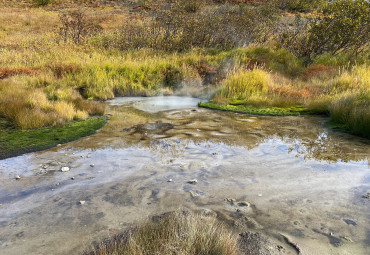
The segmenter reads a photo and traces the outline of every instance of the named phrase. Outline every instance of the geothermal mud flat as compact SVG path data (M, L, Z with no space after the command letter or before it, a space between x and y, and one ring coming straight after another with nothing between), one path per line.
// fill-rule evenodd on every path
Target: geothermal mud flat
M122 231L132 224L146 219L150 216L184 207L199 210L212 210L239 233L246 231L261 233L283 246L282 254L297 254L297 250L288 243L296 244L302 254L370 254L370 169L369 165L370 141L342 133L335 133L323 128L324 118L311 116L297 117L261 117L199 109L196 99L171 97L167 98L152 98L118 99L111 101L107 111L109 118L108 124L94 135L53 149L21 156L0 161L0 254L78 254L90 246L93 241L99 241ZM61 167L71 168L66 172L60 172ZM196 178L197 184L188 183ZM15 175L20 175L21 179L16 180Z

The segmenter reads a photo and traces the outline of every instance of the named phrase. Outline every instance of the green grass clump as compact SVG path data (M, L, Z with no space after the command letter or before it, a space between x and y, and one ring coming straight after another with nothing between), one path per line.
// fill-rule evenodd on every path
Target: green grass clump
M92 251L84 253L87 255L101 255L108 254L135 255L158 254L206 255L237 255L237 238L212 216L206 216L188 211L178 210L178 211L157 217L152 220L140 225L136 228L126 232L102 243Z
M206 102L208 103L199 103L200 108L201 107L225 111L229 111L241 113L245 113L254 115L275 116L298 116L304 114L308 114L312 113L309 109L302 107L296 106L298 107L287 107L283 108L279 107L258 107L251 105L222 105L210 102Z
M35 0L34 3L35 1L35 5L39 6L43 6L47 5L52 1L50 0Z
M370 90L366 91L362 90L356 93L345 93L341 95L336 99L332 103L329 108L331 119L331 125L335 124L339 125L339 129L358 135L368 138L370 138Z
M10 122L3 118L0 118L0 159L16 156L25 153L47 149L57 145L78 139L92 134L106 123L106 117L93 117L83 121L72 122L62 127L51 127L28 130L22 130L16 127Z

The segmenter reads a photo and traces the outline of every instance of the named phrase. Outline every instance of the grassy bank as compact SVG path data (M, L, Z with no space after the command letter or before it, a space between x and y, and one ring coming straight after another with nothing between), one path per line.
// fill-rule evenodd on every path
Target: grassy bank
M10 122L3 118L0 118L0 159L16 156L20 155L24 153L42 150L50 148L60 144L75 140L95 133L97 129L101 128L106 122L106 117L93 117L83 121L77 121L69 123L64 126L56 127L48 127L36 129L22 130Z
M253 115L272 116L297 116L307 114L313 114L308 109L299 107L288 107L284 108L276 107L257 107L249 105L239 104L241 105L230 105L232 104L226 105L218 104L210 102L206 102L202 103L199 103L199 107L201 107L218 110L224 111L228 111L240 113L244 113Z
M355 134L369 138L369 51L367 27L363 25L369 18L367 2L362 0L340 1L324 4L319 1L314 5L302 0L298 6L294 1L255 1L249 4L239 3L244 1L175 1L62 1L56 0L39 3L35 1L24 1L0 2L0 115L15 126L24 130L63 126L73 121L81 121L104 114L104 105L98 102L117 96L146 96L178 94L198 96L211 95L211 102L201 106L257 114L270 115L327 114L333 122ZM329 24L338 30L334 32L344 36L327 38L321 28ZM336 4L353 5L345 14L337 13ZM355 33L357 40L347 36L348 31ZM342 21L342 15L350 18Z
M210 103L204 103L199 106L215 109L232 111L263 115L277 115L324 114L330 116L331 127L335 125L336 129L365 137L370 139L370 96L370 68L366 65L360 65L354 66L348 69L341 69L330 66L318 65L312 65L305 69L299 76L294 79L285 77L275 73L267 72L261 68L243 71L238 71L228 76L221 84L219 88L212 98Z

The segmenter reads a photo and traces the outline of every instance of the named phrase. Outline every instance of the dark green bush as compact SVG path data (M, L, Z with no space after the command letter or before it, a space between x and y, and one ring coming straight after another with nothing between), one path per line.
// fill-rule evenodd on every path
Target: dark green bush
M35 0L35 5L42 6L48 5L51 1L52 0Z
M102 30L102 28L95 20L89 19L81 9L76 9L78 10L66 11L60 12L59 17L61 25L59 29L59 34L62 40L66 41L71 40L75 43L79 43L85 38L92 35L96 34Z
M253 43L262 43L268 40L272 36L277 19L275 9L269 5L253 6L241 5L237 6L225 5L221 5L211 10L206 10L199 12L189 12L184 8L178 8L178 5L174 5L171 9L156 11L154 20L146 22L142 25L132 24L127 24L123 26L119 34L115 47L125 50L129 49L150 48L169 51L183 51L194 47L207 48L215 48L228 49Z
M178 0L177 4L177 8L179 8L184 10L187 12L196 12L205 4L205 0Z
M321 0L278 0L277 2L277 6L281 9L291 11L305 12L309 12L319 8L323 6L327 1Z
M348 53L350 59L368 48L370 37L370 2L366 0L338 0L329 3L324 7L321 13L314 18L302 18L297 15L295 25L291 28L287 27L279 36L279 42L281 46L286 48L297 56L305 58L309 62L316 56L324 53L328 53L332 55L336 55L340 53Z

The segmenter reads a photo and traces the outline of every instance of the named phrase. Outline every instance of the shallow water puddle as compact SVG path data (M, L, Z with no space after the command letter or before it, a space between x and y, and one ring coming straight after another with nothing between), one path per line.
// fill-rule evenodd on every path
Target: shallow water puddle
M341 133L335 133L322 128L323 117L260 117L206 110L195 108L199 100L170 97L168 106L157 98L116 99L109 107L110 120L105 127L92 136L49 150L0 161L0 254L65 254L78 253L95 241L116 233L152 215L176 209L182 206L197 209L210 209L218 212L221 217L232 223L238 232L249 230L258 231L282 242L281 233L299 246L303 254L370 254L370 200L365 196L370 190L370 170L369 165L370 141ZM296 254L287 244L285 254ZM62 166L70 167L70 171L65 173L59 171ZM17 174L22 176L21 180L14 180ZM194 179L198 180L196 184L187 183ZM151 109L147 113L139 109Z

